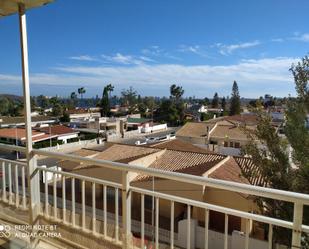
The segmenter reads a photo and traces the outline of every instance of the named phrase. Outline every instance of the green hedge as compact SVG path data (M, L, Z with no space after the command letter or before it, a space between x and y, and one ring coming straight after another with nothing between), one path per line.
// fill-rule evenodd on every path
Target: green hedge
M72 143L80 141L79 140L79 139L77 136L76 138L72 138L67 140L67 143Z
M98 136L98 134L92 133L85 133L80 135L81 140L89 140L96 139Z
M57 144L59 145L63 144L63 141L54 140L53 139L50 144L50 141L51 140L46 140L44 141L38 142L33 145L33 148L37 149L50 147L50 145L51 143L52 147L57 146Z

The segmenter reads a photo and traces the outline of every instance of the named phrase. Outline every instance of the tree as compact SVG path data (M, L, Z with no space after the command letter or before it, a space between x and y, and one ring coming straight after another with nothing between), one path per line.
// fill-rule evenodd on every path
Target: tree
M66 123L70 122L70 115L66 112L64 112L62 116L61 118L60 116L60 121Z
M243 175L249 179L255 179L258 177L262 177L267 186L271 188L285 190L291 190L292 186L293 172L289 163L289 158L287 152L287 143L281 139L274 128L271 123L271 118L266 114L262 112L258 113L259 122L255 131L247 131L250 141L243 149L243 153L250 156L257 170L252 170L247 172L243 172ZM292 215L292 205L289 203L279 201L271 199L259 198L254 199L259 206L261 213L267 216L288 220ZM288 244L290 239L290 232L284 229L277 227L274 230L273 241Z
M7 115L9 114L10 102L7 98L3 97L1 97L0 100L0 115Z
M35 97L34 96L30 96L31 110L32 111L34 111L36 108L37 107Z
M40 95L36 97L37 105L43 109L45 109L49 106L50 102L49 104L49 100L46 96L42 95Z
M219 97L217 91L214 95L214 96L212 100L212 108L219 108Z
M85 88L83 87L79 88L78 89L78 93L81 97L82 100L83 98L83 94L87 93L86 92Z
M153 119L153 115L154 111L156 105L154 97L145 97L144 102L150 113L151 114L151 118Z
M60 103L56 103L52 108L52 115L58 117L63 114L63 109Z
M110 92L112 92L114 88L115 87L110 84L109 84L104 87L102 97L100 104L101 110L101 115L102 117L111 115L110 114L110 104L109 100L110 96Z
M178 103L184 93L184 91L182 87L180 86L178 86L174 84L170 86L170 94L171 98L175 100L176 103Z
M77 96L76 92L71 92L70 99L68 102L68 108L71 109L75 109L75 108L77 104Z
M297 191L309 193L308 178L309 180L309 131L306 127L306 122L309 122L306 119L309 112L309 59L306 55L297 65L292 65L290 70L294 76L295 86L297 94L297 98L295 99L290 98L288 102L288 108L286 112L286 127L285 132L288 139L293 149L293 159L299 170L295 187Z
M171 114L169 119L170 123L175 124L173 125L178 125L183 122L184 118L184 104L182 100L182 95L183 97L184 92L183 88L174 84L170 86L170 99L172 100L170 110L168 110ZM175 122L175 117L177 117L176 120ZM174 112L175 110L175 114Z
M135 112L137 108L136 109L137 99L137 93L131 85L128 90L122 90L121 95L122 101L124 105L128 106L128 112L131 114Z
M290 98L287 102L288 107L286 113L286 124L285 128L286 140L279 137L274 127L272 126L270 117L260 112L260 121L255 132L247 132L251 139L248 145L244 147L244 153L250 155L259 172L259 176L263 178L269 187L279 189L304 193L309 194L309 188L308 184L309 174L309 130L305 127L306 121L306 116L309 111L309 90L308 86L309 76L309 61L308 57L304 57L297 65L292 65L291 70L294 77L296 92L297 90L297 98ZM293 205L290 203L262 198L256 200L260 207L260 211L272 217L288 220L293 220ZM291 245L291 232L275 226L274 233L274 241ZM304 206L303 224L308 224L309 220L309 211L307 206ZM292 167L286 147L291 146L293 151L292 156L294 167ZM305 235L302 239L302 248L309 248L309 240ZM255 173L252 171L247 173L243 172L244 176L254 176Z
M221 107L223 110L224 112L226 109L226 100L224 96L221 101Z
M70 96L71 99L74 100L78 97L77 96L76 92L72 92Z
M171 99L166 99L162 101L159 107L157 115L158 120L167 122L168 123L172 125L179 125L180 121L180 116L175 104L173 103Z
M238 86L236 81L234 81L233 84L231 97L230 102L230 115L233 115L240 114L241 109L240 102L240 98Z
M209 99L206 97L205 96L203 103L204 105L208 106L210 103Z

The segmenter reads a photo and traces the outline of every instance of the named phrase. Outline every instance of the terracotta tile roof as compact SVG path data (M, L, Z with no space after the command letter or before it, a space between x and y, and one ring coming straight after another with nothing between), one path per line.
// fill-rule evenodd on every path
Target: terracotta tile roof
M217 154L201 153L181 151L156 149L147 147L116 144L109 145L105 150L101 152L96 150L87 149L83 149L74 153L77 155L94 157L94 158L127 163L156 152L162 151L163 153L148 167L169 171L201 176L211 169L227 157L222 155ZM208 175L212 178L242 183L263 186L267 186L260 176L259 171L250 158L240 157L232 157L216 169ZM93 165L86 165L84 166L77 163L69 163L63 165L64 169L73 171L76 173L88 176L104 179L104 171L101 167ZM149 176L143 175L138 175L133 181L147 181L151 179ZM254 176L247 177L245 173L254 171ZM113 176L117 179L118 176ZM60 163L66 163L64 161Z
M202 175L208 170L220 161L224 159L226 156L216 154L196 153L191 152L177 151L168 150L148 167L159 169L163 170L175 172L179 172L196 175ZM140 175L134 180L139 181L144 180L148 180L149 176L144 175Z
M162 149L164 149L180 151L192 152L201 153L208 153L210 152L206 149L196 146L189 142L184 141L179 139L172 139L174 140L165 141L157 144L153 144L148 147Z
M76 168L80 167L82 164L78 162L74 162L69 160L60 160L58 163L60 167L66 171L71 171L75 169ZM92 158L93 157L100 152L91 149L87 149L83 148L82 149L72 152L71 154L83 157L88 157Z
M183 127L176 132L176 136L196 137L205 137L206 139L207 127L207 123L199 122L187 122Z
M2 121L1 124L24 124L25 122L25 117L21 116L22 117L13 117L3 116L1 117ZM34 122L38 122L51 121L55 119L54 117L46 116L33 116L35 117L31 117L31 121Z
M236 182L249 184L249 182L246 178L242 176L242 171L235 159L231 157L230 159L213 172L208 176L211 178L223 180Z
M17 138L18 140L25 141L26 139L26 132L24 128L3 128L5 129L0 129L0 137L16 139ZM32 131L32 139L34 142L36 141L44 140L55 137L57 136L51 136L47 134L43 133L45 132Z
M266 182L263 179L257 167L250 158L242 157L231 157L228 161L224 163L217 169L209 175L209 177L217 179L231 181L248 184L259 186L267 186ZM245 174L249 172L251 173L249 174Z
M71 128L61 125L55 125L55 126L39 128L37 129L43 132L48 133L60 135L75 133L79 133L75 131Z
M176 172L193 175L200 176L202 176L209 170L221 161L221 159L216 160L212 161L206 163L200 164L178 170Z
M236 157L235 155L234 159L238 164L242 171L243 175L247 178L250 183L250 184L260 186L267 186L267 182L263 179L260 171L258 167L258 166L255 165L251 158L243 157Z
M38 136L32 137L32 141L35 142L43 141L46 140L57 137L57 135L42 134L44 135L40 135Z
M90 149L83 148L74 152L71 153L78 156L87 157L92 156L99 153L97 152L99 151L97 151Z
M223 125L218 124L210 134L210 138L221 138L226 139L224 138L239 140L248 140L248 138L244 131L243 131L241 127L236 126L232 124L228 125L223 124Z
M70 172L71 171L72 171L77 168L81 166L82 165L78 162L76 162L68 160L58 161L58 166L62 168L62 170ZM92 176L95 177L95 175Z
M151 148L134 146L129 145L115 144L114 145L101 152L94 158L99 159L114 161L118 161L130 158L135 158L138 156L143 156L160 151L159 149L155 149Z
M253 113L250 113L246 114L241 114L230 116L224 117L225 120L227 120L244 124L249 125L257 125L259 120L257 115Z

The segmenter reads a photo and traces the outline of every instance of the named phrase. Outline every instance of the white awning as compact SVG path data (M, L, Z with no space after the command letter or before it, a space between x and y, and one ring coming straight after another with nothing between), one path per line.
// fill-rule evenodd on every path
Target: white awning
M19 4L23 4L24 5L26 10L29 9L42 6L43 5L47 4L53 1L54 0L0 0L0 17L11 15L17 13L18 13L18 8Z

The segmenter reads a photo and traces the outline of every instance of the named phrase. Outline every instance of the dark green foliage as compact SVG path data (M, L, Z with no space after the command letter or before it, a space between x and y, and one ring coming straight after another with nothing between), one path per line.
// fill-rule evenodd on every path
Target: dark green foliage
M79 140L79 139L77 136L76 138L72 138L67 140L67 143L72 143L80 141Z
M184 93L184 91L182 87L180 86L178 86L174 84L172 86L171 84L170 91L170 97L177 103L179 102L181 98Z
M78 89L78 94L80 94L82 100L83 97L83 94L87 93L86 92L85 88L83 87L79 88Z
M22 100L15 100L10 98L4 97L0 97L0 116L18 116L22 113L23 109L23 103L20 101Z
M214 96L212 100L212 108L219 108L219 97L217 91L214 95Z
M204 105L208 106L210 103L209 99L206 97L205 96L203 103Z
M52 109L52 115L58 117L62 115L64 110L63 111L63 106L59 103L57 102L53 104Z
M224 112L226 109L226 100L224 96L221 101L221 107L223 110Z
M181 86L176 86L174 83L170 88L170 98L168 99L163 99L156 114L156 117L158 121L164 121L171 125L176 126L177 126L183 123L184 119L184 104L182 98L183 93L184 95L184 91Z
M231 97L230 102L230 115L233 115L240 114L241 109L241 105L239 91L238 86L236 81L234 81L233 84Z
M80 137L81 140L90 140L94 139L98 137L98 134L90 133L83 133L85 134L81 134Z
M260 120L256 132L250 132L251 142L244 148L244 152L252 157L255 164L260 170L260 174L265 180L269 187L291 191L309 194L309 186L308 182L309 176L309 131L306 125L306 117L309 111L309 92L308 88L309 74L309 60L306 56L297 65L293 65L290 69L294 76L295 86L298 95L297 98L292 98L283 101L287 103L285 132L287 140L283 140L272 126L270 118L264 114L260 114ZM261 212L273 217L289 220L293 219L293 205L285 202L266 199L258 199L257 202L261 208ZM274 241L277 242L291 245L291 232L284 229L279 229L277 226L274 230ZM303 224L309 224L309 211L307 205L304 209ZM292 156L294 168L289 160L287 149L285 148L290 145L293 150ZM309 248L308 237L304 237L302 241L302 248ZM244 175L251 176L255 173L251 172ZM256 142L257 138L262 144L262 146Z
M131 86L126 90L122 90L121 95L121 100L122 104L128 107L128 112L131 114L135 113L137 110L137 91Z
M251 171L243 174L248 178L262 176L264 180L270 188L286 190L291 190L293 183L293 172L289 163L288 155L286 151L287 143L280 138L275 129L271 124L271 120L269 116L263 113L259 113L259 123L255 132L248 131L248 136L252 139L243 149L244 153L251 156L252 160L259 170L260 171ZM262 213L268 216L287 220L291 218L292 213L292 205L289 203L273 200L271 199L257 198L256 201ZM290 232L284 229L279 229L277 226L274 230L274 241L286 244L289 244L290 236ZM255 141L258 139L259 143Z
M200 116L201 121L206 121L212 119L214 117L214 113L210 112L206 113L201 113L201 118Z
M52 147L63 144L63 142L59 140L53 139L50 141L51 140L47 140L35 143L33 146L33 148L37 149L50 147L51 144Z
M100 102L100 106L101 110L100 109L101 115L101 117L108 116L110 116L110 93L114 90L114 86L113 86L110 84L109 84L105 86L103 90L102 98Z
M64 112L62 117L60 117L60 122L66 123L70 122L70 117L68 113Z

